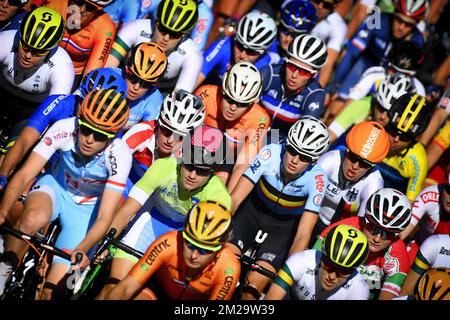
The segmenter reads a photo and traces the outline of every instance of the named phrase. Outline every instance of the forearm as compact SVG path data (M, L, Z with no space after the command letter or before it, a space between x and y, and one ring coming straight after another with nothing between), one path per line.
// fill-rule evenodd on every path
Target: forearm
M127 225L133 216L138 210L142 208L141 204L134 199L129 197L125 202L119 209L115 214L111 224L111 228L115 228L117 231L116 235L119 236L120 234Z
M9 212L24 189L26 184L30 179L27 179L27 177L19 171L13 178L9 183L6 189L1 202L0 203L0 215L4 215L6 217Z
M75 251L81 251L86 253L95 245L102 239L109 229L111 222L111 218L104 217L97 220L89 230L87 234L81 243L79 243L75 249Z
M416 284L416 283L420 277L421 276L414 271L412 270L411 269L403 284L400 292L400 296L409 295L413 294L414 292L414 288Z
M248 167L248 164L240 164L236 163L234 167L231 175L229 179L227 184L227 188L229 192L232 192L233 190L236 186L240 178L245 171Z
M354 34L364 20L367 15L368 6L364 5L365 4L358 3L354 8L353 12L352 13L351 19L347 26L347 30L346 39L351 39Z
M339 54L340 53L333 49L328 49L328 54L327 61L324 67L321 69L319 78L319 82L324 89L330 80L334 65L338 58Z
M105 298L105 300L130 300L136 292L137 291L136 287L139 287L134 279L130 278L130 276L127 276L127 277L118 283L118 285L113 288Z
M0 167L0 175L3 175L7 177L10 175L17 165L22 160L25 155L30 149L32 145L36 142L39 136L35 139L29 140L29 134L22 133L16 140L13 146L8 152L5 157ZM29 128L25 128L24 131L25 131Z

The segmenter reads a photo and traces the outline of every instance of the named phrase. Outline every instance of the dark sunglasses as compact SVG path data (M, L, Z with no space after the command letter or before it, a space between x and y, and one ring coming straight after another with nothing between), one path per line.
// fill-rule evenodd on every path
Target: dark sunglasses
M21 39L20 38L20 43L22 48L25 53L31 53L31 55L37 57L41 57L46 55L51 51L49 50L41 50L35 49L29 46Z
M126 73L126 77L130 82L130 83L134 85L134 84L139 83L139 86L144 89L150 89L155 85L151 82L149 82L142 79L137 76L130 71L127 70Z
M318 5L321 3L322 3L324 9L332 10L336 7L335 6L333 3L325 1L319 0L313 0L314 3Z
M300 76L312 78L315 74L314 72L298 65L288 60L286 60L286 69L293 73L297 71Z
M446 185L445 183L444 189L446 192L446 193L450 195L450 185L448 182Z
M240 51L242 52L245 51L248 56L256 56L262 54L257 51L249 48L246 48L243 44L236 40L235 43L236 48Z
M353 270L355 269L347 269L336 266L327 256L323 255L322 256L322 265L323 269L329 273L335 273L338 278L346 277L355 271Z
M195 250L201 255L209 255L215 252L213 250L209 250L207 249L201 248L192 243L186 239L185 240L185 244L189 249L190 250L194 251Z
M253 105L253 103L242 103L235 101L233 98L229 97L224 91L222 92L224 100L229 104L231 105L235 105L239 108L247 108Z
M371 168L376 165L375 164L362 158L356 154L351 151L347 148L346 155L346 156L350 162L354 163L358 162L360 168L369 169L367 168Z
M91 12L95 12L102 9L104 7L96 5L95 4L85 0L72 0L72 4L73 3L79 7L83 7L81 6L85 5L86 10Z
M397 137L398 136L400 140L405 142L414 140L415 138L415 136L411 135L411 134L400 131L396 126L390 123L389 124L385 126L385 131L393 137Z
M94 130L87 125L86 122L79 118L78 121L78 127L81 134L85 136L93 135L95 141L101 142L105 142L111 138L115 136L113 135L107 135L106 133L102 133L98 131Z
M303 154L298 152L295 148L290 145L288 145L286 146L286 150L290 155L294 156L298 156L300 160L301 161L306 163L310 163L314 162L314 159L309 156Z
M168 128L165 127L161 125L158 130L159 130L162 135L166 137L170 137L172 136L175 141L182 141L184 138L184 136L173 131Z
M8 1L9 5L10 6L23 7L24 5L24 4L23 0L10 0Z
M376 235L380 234L381 238L384 240L390 240L390 241L394 240L397 235L396 233L391 232L384 230L386 229L381 228L370 222L367 222L365 226L365 227L370 234L375 236Z
M186 170L190 172L195 171L198 176L202 176L204 177L212 175L214 172L210 169L204 169L206 168L199 167L193 164L189 164L183 163L182 165Z
M175 32L165 27L158 21L156 24L157 29L162 36L169 35L170 40L174 40L182 38L185 34L186 33L180 32Z
M404 24L408 27L412 28L417 24L414 22L408 21L401 18L398 14L394 14L394 19L399 23Z

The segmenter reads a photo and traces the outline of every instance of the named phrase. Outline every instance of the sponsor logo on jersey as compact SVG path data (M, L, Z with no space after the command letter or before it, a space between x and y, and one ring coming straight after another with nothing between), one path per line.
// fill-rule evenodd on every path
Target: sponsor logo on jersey
M320 206L320 205L322 201L322 196L323 195L319 194L315 196L314 195L313 202L316 206Z
M351 188L351 190L350 188L346 195L346 200L347 198L348 202L354 202L356 199L359 193L359 190L355 188Z
M250 165L250 168L253 174L256 173L256 172L259 168L261 165L260 161L259 160L255 160L253 163L253 164Z
M66 97L68 96L66 95L60 95L48 106L47 107L43 112L44 115L48 115L56 106L61 101Z
M269 89L268 95L274 98L277 98L278 94L277 90L273 89L271 89L270 91Z
M99 59L100 60L104 62L105 62L106 58L107 57L111 47L112 42L112 38L107 38L105 44L104 48L102 50L101 55Z
M111 153L110 152L108 159L109 157L109 161L111 169L111 175L113 176L117 174L117 160L115 156Z
M320 107L318 103L314 102L315 103L311 103L309 106L309 109L313 111L319 109Z
M224 300L227 295L230 291L233 284L233 282L234 278L231 276L226 276L223 285L219 291L217 297L218 300Z
M151 33L148 33L143 30L142 30L140 34L141 37L145 37L146 38L151 39L152 35Z
M272 253L266 252L261 255L261 260L265 261L269 261L271 262L275 259L276 255Z
M271 155L271 153L270 149L266 149L261 153L260 158L262 160L266 160L270 159Z
M450 257L450 250L446 249L445 247L441 247L440 252L439 250L439 254L444 255L449 255Z
M320 192L322 192L324 188L325 184L323 178L323 174L320 174L315 176L316 184L316 189Z
M155 260L161 252L171 246L168 240L169 239L164 239L164 240L155 245L155 246L147 256L145 262L150 266L152 265Z
M371 131L367 140L363 146L360 154L366 158L368 158L371 153L372 153L373 149L373 147L379 135L380 135L381 129L375 128L374 126Z
M52 139L49 137L45 137L44 142L47 146L51 146L52 144Z
M420 195L420 197L424 204L428 203L429 202L439 202L439 194L438 192L430 191L425 193L424 193Z

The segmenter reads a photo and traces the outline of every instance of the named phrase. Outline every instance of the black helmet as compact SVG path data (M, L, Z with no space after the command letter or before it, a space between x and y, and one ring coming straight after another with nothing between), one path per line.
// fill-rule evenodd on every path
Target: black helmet
M424 59L424 53L422 49L415 43L411 41L407 40L402 40L394 44L388 56L389 63L392 68L399 72L406 73L415 73L420 67Z

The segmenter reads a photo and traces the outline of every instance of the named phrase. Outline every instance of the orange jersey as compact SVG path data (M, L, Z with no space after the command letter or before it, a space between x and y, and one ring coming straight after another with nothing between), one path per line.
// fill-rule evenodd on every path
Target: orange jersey
M183 239L181 231L173 230L161 236L155 240L147 250L143 257L137 262L129 274L133 278L143 286L149 279L154 274L158 283L164 291L171 299L192 300L230 300L233 294L240 275L240 264L232 250L225 246L217 255L211 263L189 281L187 277L188 268L184 261L183 252Z
M263 143L263 137L270 124L270 118L268 114L259 104L255 104L239 119L233 122L226 121L223 117L220 109L222 97L221 88L214 85L205 85L198 88L195 92L202 100L205 106L206 115L205 124L218 128L224 132L227 138L234 146L238 148L242 145L248 150L247 153L253 155L250 160L257 154Z
M48 0L43 3L47 6L51 7L60 12L62 16L66 18L66 31L59 45L66 50L73 62L76 75L82 74L85 75L90 71L97 68L104 67L116 35L116 27L109 15L102 11L99 11L90 23L86 27L82 28L77 27L74 12L69 12L67 5L68 0Z

